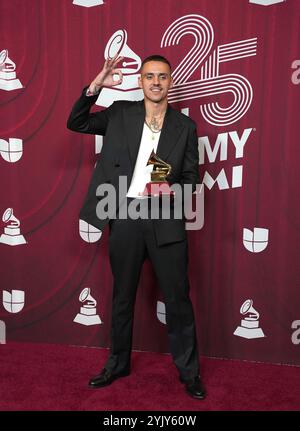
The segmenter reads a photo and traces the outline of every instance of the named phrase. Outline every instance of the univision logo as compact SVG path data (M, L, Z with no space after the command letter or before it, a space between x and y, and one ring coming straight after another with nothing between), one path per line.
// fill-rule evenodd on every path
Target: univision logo
M85 241L89 243L92 243L97 241L101 238L102 234L102 231L98 229L97 228L81 219L79 221L79 233L81 238Z
M268 245L269 237L269 230L264 228L259 228L255 227L252 232L250 229L244 228L243 231L243 243L245 248L249 251L253 253L257 253L261 252L266 249Z
M6 326L4 321L0 320L0 344L6 344Z
M10 313L16 313L20 312L23 308L25 303L25 292L21 290L12 290L11 293L8 291L4 290L3 293L3 305L6 311Z
M0 153L3 159L8 162L13 163L17 162L22 156L23 152L23 143L22 139L14 138L9 138L9 140L0 139Z
M158 320L162 323L165 324L166 324L166 310L165 303L161 301L157 301L157 307L156 311Z

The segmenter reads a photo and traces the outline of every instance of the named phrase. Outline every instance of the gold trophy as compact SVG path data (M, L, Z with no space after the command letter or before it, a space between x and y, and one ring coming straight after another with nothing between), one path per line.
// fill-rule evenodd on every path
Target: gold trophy
M144 196L153 196L155 197L163 195L174 195L174 191L172 191L168 182L166 179L171 172L171 165L167 163L158 157L154 151L152 151L146 166L153 165L153 170L151 173L151 181L146 184L144 191L142 194Z

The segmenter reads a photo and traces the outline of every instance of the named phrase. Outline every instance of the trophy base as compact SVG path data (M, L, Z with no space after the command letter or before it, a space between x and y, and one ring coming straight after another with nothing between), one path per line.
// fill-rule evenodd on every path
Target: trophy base
M154 181L146 184L145 188L141 196L157 197L166 195L170 196L174 196L176 192L172 191L168 182L158 181L154 182Z
M82 324L86 326L102 324L102 322L99 316L97 315L83 315L79 313L78 313L74 319L73 321L77 323Z
M23 87L19 79L14 79L10 80L0 79L0 89L3 90L9 91L17 89L23 88Z
M14 246L23 244L27 244L27 243L23 235L12 235L2 234L0 238L0 243L6 244L7 245Z
M235 330L234 335L249 339L260 338L265 337L265 336L261 328L247 328L240 326Z

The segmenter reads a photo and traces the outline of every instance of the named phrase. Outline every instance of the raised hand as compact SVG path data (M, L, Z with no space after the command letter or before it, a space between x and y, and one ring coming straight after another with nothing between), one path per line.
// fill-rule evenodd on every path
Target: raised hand
M117 63L125 57L116 55L117 54L112 58L108 57L104 64L103 68L99 74L95 78L91 83L89 89L91 93L96 93L102 87L110 87L118 85L122 83L123 77L121 70L116 68ZM113 75L118 75L119 79L118 79Z

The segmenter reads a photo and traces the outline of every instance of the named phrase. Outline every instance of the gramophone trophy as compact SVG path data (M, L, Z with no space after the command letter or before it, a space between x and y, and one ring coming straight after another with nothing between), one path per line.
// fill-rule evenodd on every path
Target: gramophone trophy
M147 183L143 192L141 196L152 196L156 197L164 195L169 195L173 196L175 191L172 191L168 182L166 179L171 172L171 165L167 163L161 159L156 155L154 151L152 151L146 166L153 165L153 170L151 173L151 181Z

